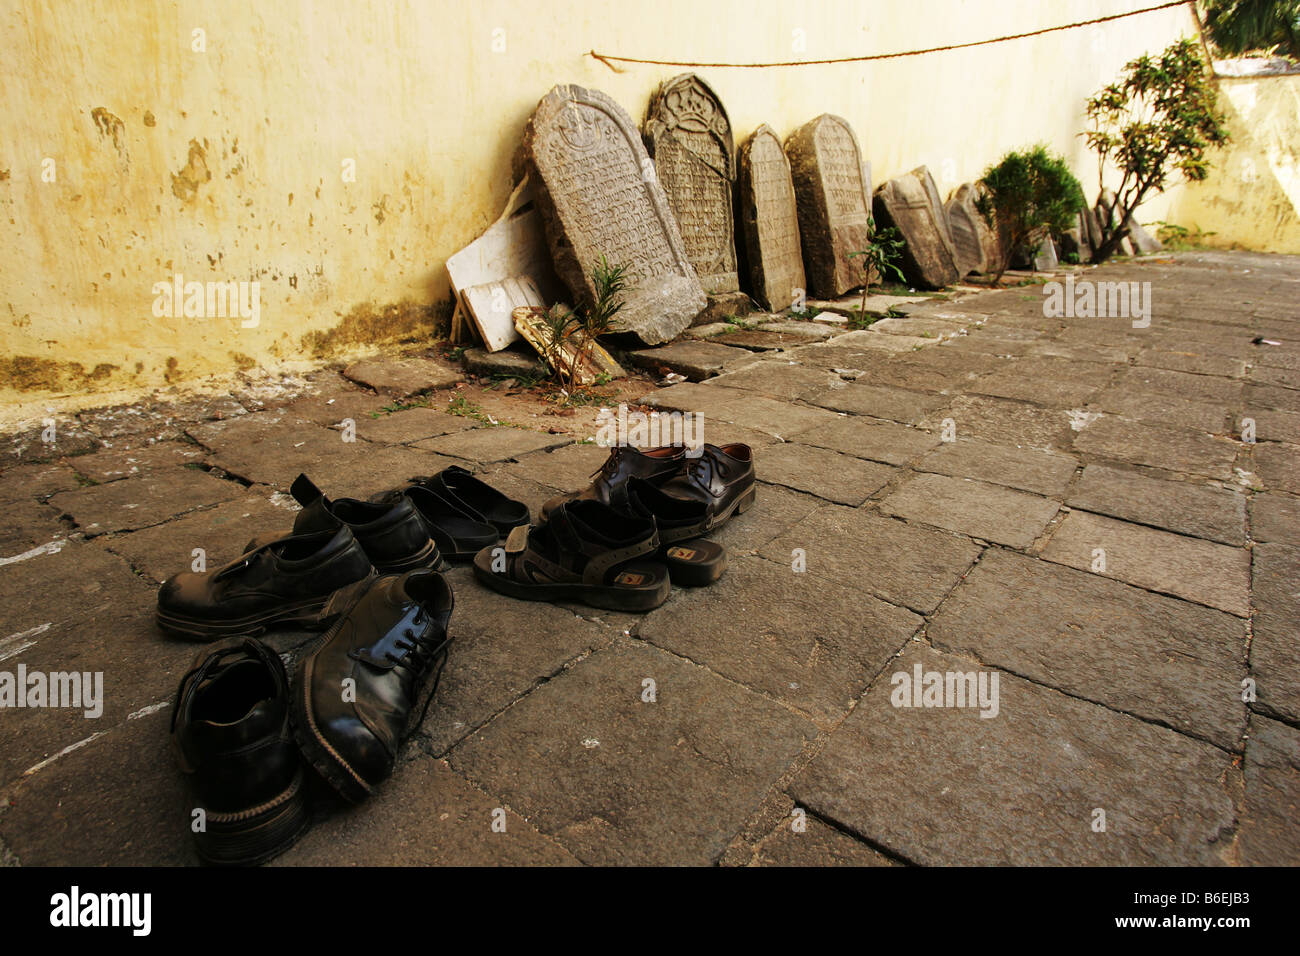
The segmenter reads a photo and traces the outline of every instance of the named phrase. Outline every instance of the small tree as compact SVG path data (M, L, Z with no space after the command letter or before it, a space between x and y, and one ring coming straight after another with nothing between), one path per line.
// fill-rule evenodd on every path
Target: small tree
M1294 59L1300 59L1300 0L1200 0L1200 7L1209 39L1219 51L1231 57L1256 51L1286 55Z
M1061 157L1052 154L1041 144L1026 150L1009 152L996 164L987 169L981 181L986 190L976 201L976 207L990 227L997 231L1002 257L992 284L997 285L1017 250L1029 251L1050 234L1064 232L1073 226L1075 218L1086 204L1081 186Z
M558 384L567 391L572 390L582 367L591 364L598 337L611 331L613 319L624 306L623 294L627 286L628 264L610 265L602 254L591 273L595 296L590 307L576 312L557 304L545 312L538 329L542 342L540 350L553 370ZM572 351L572 362L565 361L562 356L566 348Z
M1116 193L1115 213L1110 221L1100 223L1103 239L1090 261L1099 264L1115 252L1127 236L1132 215L1144 200L1165 190L1172 179L1205 180L1210 165L1205 158L1208 149L1222 145L1228 138L1223 115L1217 108L1217 91L1210 79L1196 42L1183 38L1154 58L1145 54L1127 63L1119 80L1107 86L1087 101L1087 113L1093 127L1084 134L1090 147L1099 155L1099 180L1108 163L1122 174Z
M869 245L867 249L849 253L849 258L862 258L864 275L862 304L859 311L860 315L865 315L866 304L873 275L878 277L883 283L891 271L901 283L905 278L898 264L905 244L897 229L890 227L877 228L874 218L869 216L867 220Z

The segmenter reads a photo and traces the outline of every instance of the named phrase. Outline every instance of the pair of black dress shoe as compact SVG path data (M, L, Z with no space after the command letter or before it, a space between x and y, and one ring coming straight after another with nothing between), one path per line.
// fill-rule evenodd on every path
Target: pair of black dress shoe
M317 628L330 623L320 616L328 599L339 589L375 573L396 573L441 565L442 560L468 560L517 526L529 524L528 507L503 495L462 468L453 466L434 476L411 479L405 486L365 500L328 498L304 475L299 475L289 490L302 507L288 536L255 537L238 559L214 571L180 573L166 580L158 592L158 625L173 636L203 641L257 634L273 628Z
M504 594L531 600L571 600L609 609L644 612L664 604L673 585L702 586L716 581L726 569L725 549L702 536L753 505L756 495L753 455L749 446L738 443L691 450L679 445L642 451L630 446L616 446L587 489L552 499L543 506L543 524L532 528L518 526L511 533L504 548L484 547L474 559L477 579Z
M309 763L342 798L358 803L391 774L401 745L423 718L445 661L453 594L441 573L429 568L398 574L368 576L332 595L325 610L335 622L302 658L292 684L278 655L255 637L232 638L204 650L181 681L171 720L172 747L195 803L189 815L198 853L205 862L218 865L261 864L294 843L310 824L305 768Z

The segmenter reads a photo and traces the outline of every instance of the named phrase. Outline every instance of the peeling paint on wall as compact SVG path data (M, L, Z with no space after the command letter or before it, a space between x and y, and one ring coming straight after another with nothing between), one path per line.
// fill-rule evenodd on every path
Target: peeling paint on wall
M188 201L194 198L200 185L211 181L212 176L207 166L205 148L195 140L191 140L189 146L188 160L185 166L180 172L172 174L172 192L178 198L184 201Z

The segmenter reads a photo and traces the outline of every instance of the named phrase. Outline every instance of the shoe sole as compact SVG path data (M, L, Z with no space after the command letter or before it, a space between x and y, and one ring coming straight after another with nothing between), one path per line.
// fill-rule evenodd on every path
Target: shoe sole
M259 635L274 627L294 626L309 630L324 626L321 613L329 601L330 595L321 597L234 620L216 621L188 617L158 610L156 616L158 627L167 633L190 641L209 642L224 638Z
M265 863L289 849L310 828L311 816L305 793L305 775L300 767L289 787L275 798L259 806L236 813L221 813L206 811L204 832L194 833L195 847L202 862L214 866L253 866Z

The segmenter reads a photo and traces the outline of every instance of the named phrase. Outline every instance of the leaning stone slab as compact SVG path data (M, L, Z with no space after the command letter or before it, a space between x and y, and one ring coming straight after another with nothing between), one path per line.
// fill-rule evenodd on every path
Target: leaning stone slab
M999 671L998 716L984 719L978 707L895 707L893 675L935 672L941 674L994 673L970 660L913 645L877 678L856 709L788 790L793 799L825 818L914 863L938 865L1221 865L1236 810L1221 777L1230 770L1232 756L1211 745ZM1103 833L1093 829L1095 808L1105 809L1107 828Z
M849 258L852 253L869 247L870 184L856 136L846 120L830 114L823 114L796 130L785 143L785 151L790 162L795 193L805 270L810 292L818 298L835 298L862 284L864 272L859 261Z
M934 204L937 193L928 169L922 166L905 175L886 182L876 191L874 199L875 219L880 226L896 228L905 242L902 260L903 272L910 283L928 288L939 288L955 284L961 277L956 260L956 251L949 236L942 205Z
M766 309L778 310L790 307L807 287L801 251L798 216L790 163L775 132L765 124L759 127L740 148L737 204L750 290Z
M610 264L628 264L630 282L623 308L615 318L614 331L631 332L649 346L667 341L682 333L707 302L687 254L674 216L632 119L606 94L574 85L555 86L541 101L525 128L524 151L556 271L581 305L589 306L596 298L591 273L603 255Z
M1142 254L1152 254L1163 250L1163 245L1159 240L1152 236L1131 215L1124 221L1128 229L1128 239L1129 245L1135 255Z
M729 119L718 95L695 74L682 74L663 83L651 98L644 126L645 144L677 221L687 257L693 266L706 293L733 292L739 290L733 216L732 189L736 176L735 148Z
M959 186L944 206L951 230L958 269L962 276L992 271L999 263L990 262L988 251L991 243L989 237L992 231L976 206L978 193L976 185L967 183Z

